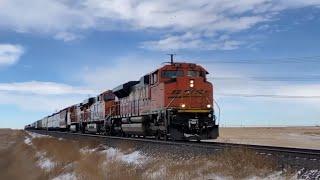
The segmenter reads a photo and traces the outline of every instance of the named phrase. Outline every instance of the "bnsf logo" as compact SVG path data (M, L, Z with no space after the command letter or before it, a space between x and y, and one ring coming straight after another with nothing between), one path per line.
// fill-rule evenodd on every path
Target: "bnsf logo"
M180 96L189 96L187 97L194 96L202 96L208 93L208 91L204 90L199 89L201 90L199 90L194 89L190 90L173 90L170 95L172 96L168 98Z

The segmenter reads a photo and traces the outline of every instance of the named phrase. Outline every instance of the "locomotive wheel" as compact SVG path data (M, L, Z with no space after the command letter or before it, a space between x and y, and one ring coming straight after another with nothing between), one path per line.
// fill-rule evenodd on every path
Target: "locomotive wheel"
M166 133L164 136L164 140L167 141L169 140L168 135Z
M105 135L107 136L111 136L111 129L108 127L106 127L105 130Z
M161 133L159 132L157 132L156 137L157 140L161 140Z
M122 132L121 135L122 137L126 137L128 135L126 133Z

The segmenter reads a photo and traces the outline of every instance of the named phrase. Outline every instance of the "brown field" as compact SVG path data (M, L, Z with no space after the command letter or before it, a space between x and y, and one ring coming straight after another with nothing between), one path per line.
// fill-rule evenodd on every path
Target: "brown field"
M220 128L220 137L214 141L220 142L241 143L245 144L266 145L276 146L293 147L303 148L320 149L320 127L242 127L244 128L238 127L240 128Z
M199 156L188 158L179 157L175 159L166 155L148 156L132 148L132 144L126 144L120 143L118 149L107 147L96 142L80 141L74 141L50 137L36 136L33 134L28 134L24 131L0 130L0 179L56 179L120 179L222 179L236 179L259 178L264 177L274 179L292 177L294 173L285 173L277 168L277 165L273 159L258 155L256 153L246 149L238 150L226 150L215 155Z

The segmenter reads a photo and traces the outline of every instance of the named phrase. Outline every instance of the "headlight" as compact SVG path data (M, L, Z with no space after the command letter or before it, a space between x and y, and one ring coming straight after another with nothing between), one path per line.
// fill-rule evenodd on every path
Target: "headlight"
M194 80L190 80L189 83L190 81L190 87L193 88L194 86Z
M211 108L211 104L209 104L208 103L207 108Z
M184 108L187 106L185 104L181 104L181 107Z

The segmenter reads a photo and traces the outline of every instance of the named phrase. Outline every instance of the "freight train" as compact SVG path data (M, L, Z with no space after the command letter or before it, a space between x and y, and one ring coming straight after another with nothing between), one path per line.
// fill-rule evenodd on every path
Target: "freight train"
M144 137L153 137L158 139L173 140L191 140L214 139L218 137L219 133L219 129L214 112L213 86L207 79L208 72L201 66L193 63L185 63L173 62L173 57L171 57L171 62L143 76L137 81L130 81L119 86L111 90L106 91L94 97L89 98L80 103L65 108L55 113L26 126L25 129L40 129L50 131L63 131L83 133L88 133L103 134L111 136L120 136L131 137L135 136Z

